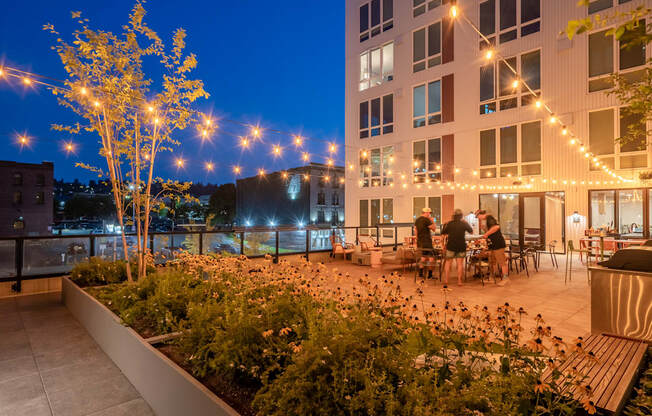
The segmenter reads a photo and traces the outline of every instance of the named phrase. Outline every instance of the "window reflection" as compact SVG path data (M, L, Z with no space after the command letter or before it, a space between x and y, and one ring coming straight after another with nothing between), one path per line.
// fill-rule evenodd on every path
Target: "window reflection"
M639 190L625 190L619 191L618 206L619 232L624 237L641 237L644 231L643 224L643 190L637 189Z

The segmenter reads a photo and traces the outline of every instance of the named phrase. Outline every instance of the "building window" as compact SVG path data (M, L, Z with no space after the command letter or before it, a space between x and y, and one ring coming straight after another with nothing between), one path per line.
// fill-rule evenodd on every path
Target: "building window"
M602 229L606 231L615 232L624 237L644 237L646 228L650 228L650 218L645 218L645 197L646 192L652 194L652 190L638 189L629 189L625 190L603 190L589 191L590 209L590 227L596 229ZM651 199L648 203L652 203Z
M480 132L480 178L531 176L542 175L541 152L541 121L535 121L517 125L509 126L498 129L485 130Z
M591 170L599 170L606 166L611 169L632 169L647 168L649 163L647 151L645 122L641 115L630 112L625 106L621 108L601 110L589 113L589 151L596 155L596 159L589 162ZM614 140L617 137L621 138L622 142Z
M44 192L37 192L35 195L35 203L38 205L42 205L45 203L44 196Z
M413 16L416 17L426 13L426 11L431 11L438 7L442 4L442 0L413 0Z
M506 110L518 107L520 101L521 107L534 103L541 90L541 58L540 49L522 54L518 57L507 58L505 61L493 62L480 67L480 114L489 114L501 110ZM521 74L522 79L517 79L510 66L519 74ZM525 83L534 91L536 95L532 95Z
M41 186L41 187L45 185L45 178L44 174L37 174L36 177L36 186Z
M13 222L12 226L14 230L23 230L25 227L25 223L23 218L21 217L13 221Z
M16 204L21 204L22 202L22 192L20 191L15 191L13 194L13 203Z
M393 224L393 199L373 199L369 200L360 200L360 228L361 226L360 234L364 236L369 235L376 236L376 225L383 224ZM393 237L393 229L382 230L383 237Z
M413 218L415 221L421 215L424 208L430 208L432 211L432 217L436 225L441 226L441 197L413 197Z
M426 27L417 30L413 32L413 72L418 72L442 64L442 25L440 20Z
M386 147L360 151L360 187L370 187L389 186L393 184L392 168L394 161L394 153L392 145Z
M393 0L372 0L371 2L363 4L360 8L360 42L364 42L370 38L376 36L385 31L390 30L393 26Z
M21 173L15 172L17 173L13 173L13 182L12 180L13 185L17 186L21 186L23 183L23 176Z
M317 205L326 205L326 197L324 192L323 191L319 191L317 195Z
M620 73L623 77L629 81L637 81L641 79L645 71L646 55L646 45L636 45L630 48L622 49L619 41L615 40L613 35L607 35L609 29L589 34L589 92L595 92L613 87L611 75L615 70ZM646 29L645 20L641 20L633 31L632 35L637 35L644 34ZM627 33L622 36L628 37Z
M332 194L332 205L335 206L339 206L340 202L339 199L339 193L336 192Z
M362 91L367 89L393 80L394 60L394 44L392 42L381 47L373 49L363 52L360 56L360 85L359 90Z
M590 15L591 14L613 7L613 0L594 0L589 3L588 11ZM618 0L618 4L622 4L630 2L632 0Z
M437 138L427 140L417 141L413 143L413 183L427 183L441 181L441 139Z
M413 127L416 128L426 126L426 119L428 125L432 125L441 123L442 119L441 92L441 79L430 83L417 86L413 88Z
M319 209L317 213L317 222L321 224L325 223L326 222L325 217L325 213L323 209Z
M393 132L393 93L380 98L376 98L369 101L362 102L360 105L360 138L367 138L381 135L382 134L388 134Z
M335 209L333 209L331 213L331 224L334 225L338 224L339 222L339 215L337 210Z
M493 46L496 44L496 39L498 39L498 43L505 43L528 35L539 32L541 23L540 12L540 0L488 0L480 3L480 32L487 37ZM482 49L488 46L483 39L480 44L480 48Z

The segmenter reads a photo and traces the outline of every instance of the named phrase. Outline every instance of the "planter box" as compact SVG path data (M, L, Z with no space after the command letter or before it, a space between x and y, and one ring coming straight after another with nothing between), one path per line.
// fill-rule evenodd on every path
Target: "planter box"
M119 318L103 305L65 277L62 281L63 301L69 310L95 340L101 348L113 361L139 392L158 416L175 416L182 415L205 416L239 416L237 412L184 370L141 338L134 330L121 324Z

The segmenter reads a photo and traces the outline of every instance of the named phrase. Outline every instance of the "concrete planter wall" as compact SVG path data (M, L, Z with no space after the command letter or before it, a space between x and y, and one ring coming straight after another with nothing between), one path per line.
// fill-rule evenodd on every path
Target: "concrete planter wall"
M185 371L145 341L132 329L122 325L118 317L103 305L68 279L64 278L62 282L63 300L66 306L94 339L102 349L114 362L139 392L158 416L176 416L181 415L204 416L238 416L238 413Z

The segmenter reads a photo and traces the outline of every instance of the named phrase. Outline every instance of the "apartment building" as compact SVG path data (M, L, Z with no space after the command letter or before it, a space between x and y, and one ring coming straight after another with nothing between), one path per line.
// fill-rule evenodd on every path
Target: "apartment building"
M617 41L605 35L606 28L575 37L572 41L560 34L569 20L652 4L649 0L601 0L592 2L588 10L566 0L346 0L346 226L374 226L379 223L412 223L423 207L432 208L437 225L449 220L455 207L469 213L481 207L498 216L504 233L512 238L547 246L553 242L561 252L569 239L577 240L588 227L607 227L626 237L649 237L652 230L652 189L638 180L640 172L652 169L652 155L643 136L638 144L619 146L617 140L631 124L640 122L607 93L610 73L619 72L632 78L640 77L652 53L644 47L621 51ZM588 159L570 141L573 136L597 157ZM602 167L606 166L624 181L606 174ZM457 16L451 16L452 2L457 6ZM474 30L470 22L489 40L490 44ZM385 231L383 237L394 237Z
M306 165L284 171L261 174L253 177L238 179L236 185L236 208L238 225L249 227L258 226L283 226L304 227L308 225L341 225L344 220L344 168L340 166L330 166L318 163L310 163Z
M53 220L53 165L50 161L39 164L20 163L11 161L0 161L0 236L42 235L50 233Z

